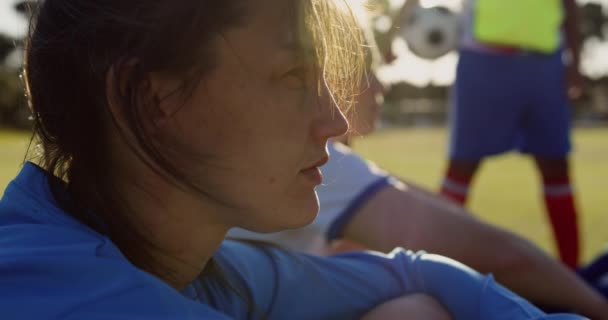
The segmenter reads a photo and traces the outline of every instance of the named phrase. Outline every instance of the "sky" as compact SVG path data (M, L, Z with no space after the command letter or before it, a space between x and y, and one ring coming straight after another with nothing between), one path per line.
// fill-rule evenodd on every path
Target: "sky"
M434 61L429 61L418 58L409 51L404 41L398 38L393 45L394 51L399 58L390 65L382 68L378 71L380 79L389 83L403 81L407 81L416 85L423 86L431 83L441 85L453 82L458 54L450 53ZM584 73L594 77L608 74L608 43L591 42L586 44L586 48L583 53L583 59L582 68ZM25 34L27 22L11 9L18 0L0 0L0 32L15 36L21 36ZM423 6L441 5L450 7L457 11L460 7L461 0L420 0ZM608 0L578 0L579 3L594 2L601 2L608 11ZM399 6L407 0L390 0L393 6Z
M19 36L25 34L27 23L24 18L20 16L12 9L14 5L19 0L0 0L0 32L11 35L15 36Z

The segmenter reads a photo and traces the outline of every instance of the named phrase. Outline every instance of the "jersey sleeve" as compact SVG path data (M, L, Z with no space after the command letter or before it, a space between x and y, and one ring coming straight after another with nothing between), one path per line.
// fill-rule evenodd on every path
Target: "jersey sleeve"
M316 226L325 236L329 241L340 237L344 228L357 211L366 201L380 190L391 183L391 178L387 172L381 169L371 162L365 160L343 144L335 142L327 144L330 157L329 162L321 168L324 178L323 184L316 188L320 205L320 212L312 225Z
M221 251L221 260L228 263L249 293L258 308L266 313L269 319L357 319L374 307L393 298L412 293L424 293L433 297L449 310L454 319L473 320L562 319L584 319L574 315L547 315L526 301L495 282L491 275L484 276L457 262L440 256L397 249L389 254L369 252L357 252L325 257L290 253L274 247L261 247L235 242L226 242Z

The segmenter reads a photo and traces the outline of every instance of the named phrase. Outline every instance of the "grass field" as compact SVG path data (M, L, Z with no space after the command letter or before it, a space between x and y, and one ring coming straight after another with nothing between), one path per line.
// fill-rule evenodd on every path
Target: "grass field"
M470 207L482 219L505 227L533 241L550 252L554 252L550 230L546 221L539 191L538 179L532 163L528 158L515 154L489 159L483 166L475 182ZM584 249L583 253L584 259L588 260L602 250L608 241L608 129L575 129L574 134L575 149L572 159L579 206L581 214L581 225ZM447 135L444 129L390 129L358 140L354 148L362 154L395 174L436 190L445 167L444 153ZM30 136L24 133L0 131L0 194L8 182L18 171Z
M23 161L25 152L29 142L30 135L31 134L17 131L8 131L4 130L0 132L0 194L2 194L7 184L19 170Z
M514 153L507 155L491 158L484 163L475 180L471 195L470 208L482 219L505 227L531 240L555 255L551 233L544 211L538 178L533 162L527 157ZM576 129L573 136L575 148L572 158L574 179L577 192L583 248L583 257L586 262L601 251L608 242L608 129ZM444 129L426 129L398 129L386 130L361 139L355 144L354 149L393 173L419 183L432 189L437 190L445 168L445 155L447 135Z

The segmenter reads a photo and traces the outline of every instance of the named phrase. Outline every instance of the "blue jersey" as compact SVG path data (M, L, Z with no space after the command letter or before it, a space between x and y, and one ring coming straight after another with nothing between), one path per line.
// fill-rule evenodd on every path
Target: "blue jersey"
M227 286L207 278L196 280L182 292L178 292L159 279L133 266L109 239L73 219L57 206L48 185L48 175L34 164L26 164L19 176L9 185L0 204L0 308L3 319L257 319L264 315L269 319L356 319L375 306L392 298L411 293L426 293L434 297L448 309L455 319L511 320L516 319L582 319L573 315L547 315L495 282L491 276L484 276L456 262L439 256L398 249L387 255L378 253L352 253L326 258L291 253L274 247L263 247L227 241L223 244L214 257L231 284Z

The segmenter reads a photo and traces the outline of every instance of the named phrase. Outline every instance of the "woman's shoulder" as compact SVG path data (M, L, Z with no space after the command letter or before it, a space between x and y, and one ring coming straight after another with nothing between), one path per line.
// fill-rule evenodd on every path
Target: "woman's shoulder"
M18 257L24 260L28 257L63 256L93 256L106 254L110 256L120 256L119 251L107 238L74 219L56 205L48 184L49 176L44 170L30 163L26 163L20 173L8 186L3 197L0 201L0 253L0 259L6 259L10 257Z
M124 259L114 258L106 256L76 254L70 249L61 251L42 251L35 254L16 254L0 256L0 308L7 319L143 319L198 319L202 318L225 319L204 304L187 298L159 279L137 268Z
M223 319L220 315L201 303L188 299L159 279L137 268L129 262L109 239L71 218L55 205L48 189L47 177L43 170L31 164L26 164L20 174L9 185L0 203L0 298L0 308L4 317L8 319L105 319L114 318L181 319L206 318Z

